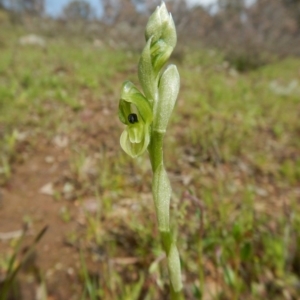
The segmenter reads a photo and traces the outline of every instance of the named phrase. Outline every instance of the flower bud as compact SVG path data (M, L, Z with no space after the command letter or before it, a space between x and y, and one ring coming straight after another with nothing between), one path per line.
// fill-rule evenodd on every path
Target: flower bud
M173 49L176 44L177 38L175 26L172 16L168 12L164 2L160 5L162 6L158 6L154 12L150 17L146 27L145 35L147 42L152 36L152 44L156 43L160 39L162 40Z
M145 95L150 102L154 101L156 97L156 92L157 88L156 87L157 83L156 76L155 76L152 64L151 49L150 49L152 38L150 38L147 42L147 43L144 49L140 58L138 68L138 72L139 80L143 89Z
M158 40L151 48L151 52L152 64L155 74L159 74L158 73L169 58L173 50L173 48L171 47L162 40Z

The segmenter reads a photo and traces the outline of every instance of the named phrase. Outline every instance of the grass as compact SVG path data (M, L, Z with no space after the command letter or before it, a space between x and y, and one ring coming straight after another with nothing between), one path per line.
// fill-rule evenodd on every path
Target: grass
M271 81L283 87L299 77L300 59L289 58L240 75L230 67L219 53L198 49L186 49L177 63L182 80L181 91L166 141L167 168L173 188L172 208L177 207L178 213L174 221L180 233L178 237L184 276L184 292L189 299L224 299L297 299L299 295L300 265L300 217L299 206L300 158L299 88L284 96L271 88ZM4 188L14 177L14 172L26 159L26 152L34 153L42 141L48 141L50 146L55 136L67 137L66 153L68 162L64 179L55 185L55 191L64 208L58 212L65 223L77 218L66 202L85 203L87 198L93 198L97 206L85 212L83 226L80 232L68 232L69 243L81 251L81 268L75 272L80 280L81 299L166 299L168 288L159 236L153 224L155 220L150 189L151 169L145 158L139 158L135 164L119 148L119 136L123 129L117 118L118 90L123 80L128 78L136 83L134 67L139 59L136 52L113 49L105 45L101 49L93 47L91 41L85 39L56 37L48 38L46 49L16 46L18 37L24 34L23 29L8 32L0 29L0 48L0 178ZM63 188L67 183L73 187L72 195L66 200Z

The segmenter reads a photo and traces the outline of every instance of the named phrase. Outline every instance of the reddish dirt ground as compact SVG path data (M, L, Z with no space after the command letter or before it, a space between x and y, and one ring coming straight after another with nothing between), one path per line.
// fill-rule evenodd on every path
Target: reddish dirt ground
M112 134L116 132L115 119L110 118L118 103L109 104L109 101L102 101L102 105L97 101L90 101L83 110L78 113L70 110L66 112L64 121L71 124L76 120L78 126L68 137L68 145L60 145L53 139L48 139L39 134L33 138L34 142L28 148L25 141L25 145L18 145L17 157L21 157L21 162L17 162L12 165L12 175L8 182L0 188L0 252L12 254L13 239L1 238L1 234L9 234L22 229L26 223L28 228L22 249L31 245L34 239L44 226L48 226L47 231L37 245L32 256L19 274L22 294L22 299L16 300L27 300L36 299L38 291L40 278L42 276L42 281L46 282L48 299L55 300L78 299L82 292L82 286L79 282L80 257L78 248L68 242L68 237L73 231L80 234L83 227L80 218L82 214L82 207L73 199L67 199L63 196L55 197L55 190L61 190L66 181L74 179L70 171L71 144L87 146L92 149L98 149L102 146L109 150L114 148L116 137ZM71 217L65 223L60 212L62 208L66 208ZM49 106L51 111L56 108ZM51 184L54 188L51 194Z
M48 230L37 246L30 263L39 270L41 274L45 274L48 288L48 293L54 297L50 299L67 299L67 289L63 286L75 284L75 270L74 261L79 261L77 251L73 248L67 245L65 238L67 233L76 229L78 225L75 221L63 222L59 214L60 208L67 205L71 213L76 209L73 203L68 203L54 200L51 196L41 193L40 189L47 184L56 181L63 173L63 171L68 165L65 152L56 148L47 142L39 144L34 153L29 154L30 156L24 163L15 168L13 176L6 186L1 189L2 201L0 212L0 227L2 233L12 232L21 229L24 224L26 218L29 225L29 229L23 246L30 245L34 237L44 226L48 226ZM1 252L7 250L10 245L9 241L0 241ZM46 162L46 157L56 157L52 164ZM24 299L28 299L28 293L33 293L26 288ZM31 289L36 288L31 285Z

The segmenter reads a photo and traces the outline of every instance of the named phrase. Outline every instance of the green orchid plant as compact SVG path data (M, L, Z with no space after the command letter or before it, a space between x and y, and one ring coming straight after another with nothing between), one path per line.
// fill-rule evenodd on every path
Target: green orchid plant
M122 89L119 105L119 120L127 126L121 135L120 142L121 146L124 151L133 158L138 157L148 150L153 172L153 176L152 189L158 225L164 250L166 253L170 281L171 299L182 299L182 288L181 271L179 255L176 244L176 238L174 233L170 227L170 202L172 190L168 176L164 167L163 152L163 141L168 123L178 95L180 83L179 74L175 65L169 65L166 69L164 66L171 54L176 44L177 40L176 30L172 16L168 12L164 3L161 3L150 17L145 31L146 43L139 60L138 71L139 80L143 90L143 93L132 83L128 81L124 82Z

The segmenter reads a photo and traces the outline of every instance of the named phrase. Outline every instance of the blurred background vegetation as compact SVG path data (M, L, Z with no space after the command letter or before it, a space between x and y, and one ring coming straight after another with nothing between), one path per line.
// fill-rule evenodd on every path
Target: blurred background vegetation
M160 1L99 0L99 9L92 2L77 0L66 3L57 14L49 16L48 3L41 0L0 0L0 300L57 300L76 299L133 300L137 299L162 300L168 297L168 283L163 252L160 246L151 194L151 169L145 156L134 161L121 151L118 140L123 129L116 114L122 81L129 79L137 84L137 63L144 44L144 29L149 16ZM181 0L165 2L174 18L178 33L178 44L170 60L178 66L181 77L181 90L165 142L166 167L170 176L173 189L172 205L183 269L185 299L247 299L300 299L300 0L219 0L211 5Z
M299 42L300 6L299 0L219 0L215 1L169 0L167 4L176 22L179 38L182 42L179 47L192 42L203 47L216 47L226 54L227 60L235 65L237 69L242 71L260 66L269 62L278 57L284 57L288 55L300 55ZM130 48L140 48L143 42L141 38L136 38L143 33L143 27L149 15L160 1L132 0L99 0L96 6L95 0L91 2L82 0L66 1L24 0L0 0L1 15L0 20L2 24L8 19L15 24L23 25L29 30L38 30L41 34L62 33L75 32L91 37L104 37ZM86 22L81 27L84 32L78 31L81 22ZM55 19L48 17L51 12Z

